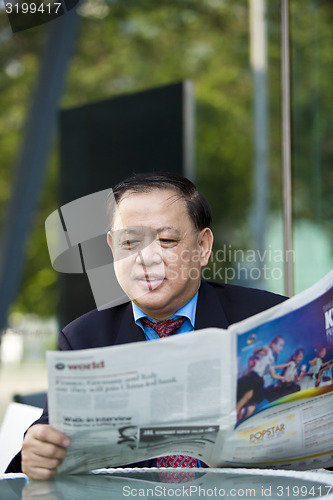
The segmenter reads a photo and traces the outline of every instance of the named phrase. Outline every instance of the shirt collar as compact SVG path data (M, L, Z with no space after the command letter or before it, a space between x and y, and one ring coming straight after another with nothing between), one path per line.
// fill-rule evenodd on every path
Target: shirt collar
M172 319L178 316L183 316L187 317L190 321L193 328L194 328L196 311L198 296L198 291L188 303L181 308L172 316L167 319ZM132 306L135 323L138 324L138 320L143 317L146 317L154 321L154 318L147 316L137 305L132 302Z

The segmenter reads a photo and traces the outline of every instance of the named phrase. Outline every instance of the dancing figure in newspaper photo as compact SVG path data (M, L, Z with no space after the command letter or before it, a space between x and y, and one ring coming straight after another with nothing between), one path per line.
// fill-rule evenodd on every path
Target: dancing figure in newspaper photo
M281 374L285 379L284 381L280 381L276 384L268 387L265 392L266 397L268 401L273 401L277 399L301 390L299 383L304 375L304 371L299 372L298 370L299 366L303 360L305 352L303 348L298 348L290 358L285 365L280 365L280 367L285 366Z
M323 363L323 359L325 358L327 351L326 347L322 347L316 356L312 359L309 362L310 367L301 382L301 389L303 390L313 388L316 386L316 381Z
M323 386L332 385L333 383L333 359L332 359L324 363L323 364L317 378L317 385L322 387Z
M283 336L276 336L271 341L269 346L264 346L254 350L253 356L249 358L249 371L242 377L238 380L237 403L236 407L238 422L253 414L256 404L260 403L265 398L264 383L264 377L268 372L274 380L286 380L283 376L276 374L274 365L279 355L282 351L285 343Z

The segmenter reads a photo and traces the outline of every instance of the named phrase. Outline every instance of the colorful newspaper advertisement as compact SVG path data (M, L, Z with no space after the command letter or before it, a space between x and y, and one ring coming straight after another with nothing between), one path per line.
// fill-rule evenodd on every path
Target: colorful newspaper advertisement
M223 453L228 463L235 465L293 469L309 469L333 465L333 283L333 273L329 273L323 280L301 294L270 310L234 326L233 331L238 335L237 348L238 377L237 382L237 424L235 430L227 441Z

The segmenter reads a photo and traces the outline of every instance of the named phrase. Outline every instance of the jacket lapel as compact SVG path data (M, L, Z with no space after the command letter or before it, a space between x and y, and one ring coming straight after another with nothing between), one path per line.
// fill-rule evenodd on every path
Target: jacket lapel
M224 329L227 329L230 324L224 311L222 303L219 298L218 294L213 285L202 281L199 291L196 315L195 324L195 330L211 327L216 327Z
M137 326L134 320L133 312L131 302L125 305L126 309L122 315L118 330L117 336L115 341L115 345L124 344L139 341L145 341L146 339L142 330L139 326Z
M203 281L200 286L195 321L195 330L212 327L227 329L230 324L227 318L218 294L213 285L210 284ZM125 306L125 311L121 316L117 336L114 343L116 345L129 343L139 341L145 341L146 339L141 328L135 324L131 303L129 301Z

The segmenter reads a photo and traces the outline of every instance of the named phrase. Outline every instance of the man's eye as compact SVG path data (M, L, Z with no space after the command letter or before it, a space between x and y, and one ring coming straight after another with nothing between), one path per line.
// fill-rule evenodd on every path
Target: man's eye
M159 241L161 245L166 246L172 246L176 244L177 242L176 240L163 238L159 238Z
M138 244L139 244L139 241L137 240L126 240L122 242L121 245L122 248L132 248Z

